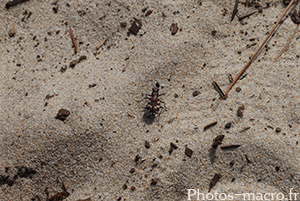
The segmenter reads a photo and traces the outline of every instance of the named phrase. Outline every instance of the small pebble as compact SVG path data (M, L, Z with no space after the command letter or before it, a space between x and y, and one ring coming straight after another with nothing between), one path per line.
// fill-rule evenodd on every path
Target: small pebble
M236 89L236 92L240 92L241 90L240 86L239 88L238 86Z
M185 147L185 155L189 157L191 157L193 153L193 150L189 149L191 148Z
M277 133L281 132L281 128L277 127L275 130L276 134Z
M176 150L178 147L175 143L171 142L170 145L169 152L170 156L175 148Z
M214 30L211 32L212 36L215 36L216 34L216 30Z
M243 113L241 109L238 109L237 112L237 116L242 117L243 115Z
M153 178L151 182L151 185L156 185L158 181L158 179L157 178Z
M74 61L71 61L69 65L71 67L69 68L74 68L75 66L78 62L77 60L72 60Z
M213 143L211 146L215 148L219 147L217 146L223 143L222 142L225 136L223 135L219 135L214 138Z
M145 141L145 148L149 149L150 147L150 143L147 141Z
M195 91L192 93L193 97L199 96L198 95L201 93L199 91Z
M135 168L131 168L130 173L134 173L135 172Z
M135 157L134 161L137 162L139 161L141 157L137 154Z
M174 98L178 98L179 96L179 95L175 93L174 96Z
M63 121L70 115L70 111L65 109L60 109L57 114L55 118L60 120Z
M137 188L135 186L131 186L131 190L133 191Z
M126 22L120 22L120 26L123 28L126 28L127 24Z
M172 23L170 28L172 36L173 35L175 35L177 33L178 29L178 24L176 23Z
M15 28L11 28L13 29L10 29L8 33L10 37L14 37L15 35Z
M232 123L230 122L226 124L225 127L226 129L230 129L232 125Z
M145 17L146 17L152 14L153 11L152 10L148 10L145 15Z
M137 34L141 28L142 26L142 25L141 21L135 18L133 22L132 23L131 28L130 26L129 30L132 34L137 35Z

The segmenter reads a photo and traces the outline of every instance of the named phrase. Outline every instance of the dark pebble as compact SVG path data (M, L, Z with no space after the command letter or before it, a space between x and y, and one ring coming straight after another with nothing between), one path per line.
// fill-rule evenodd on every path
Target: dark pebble
M195 91L192 93L193 97L199 96L198 95L201 93L199 91Z
M174 96L174 98L178 98L179 96L179 95L175 93Z
M211 32L212 36L215 36L216 34L216 30L214 30Z
M56 6L52 8L55 14L59 13L58 12L58 7Z
M294 9L294 10L291 15L291 19L295 24L299 24L300 22L300 13L298 9Z
M240 92L241 90L240 86L239 88L238 86L236 89L236 92Z
M175 143L171 142L170 145L169 152L170 156L175 148L176 150L178 147Z
M70 111L65 109L60 109L57 114L55 118L60 120L63 121L70 115Z
M177 33L178 29L178 24L176 23L172 23L170 28L172 36L173 35L175 35Z
M150 143L147 141L145 141L145 148L149 149L150 147Z
M185 155L189 157L191 157L193 153L193 150L189 149L191 148L185 147Z
M241 109L239 108L237 111L237 116L242 117L243 115L243 113Z
M10 29L8 33L10 37L14 37L15 35L15 28L11 28L13 29Z
M135 168L131 168L130 173L134 173L135 172Z
M91 88L96 86L98 84L92 83L94 84L89 84L88 87Z
M123 28L126 28L127 24L126 22L120 22L120 26Z
M281 132L281 128L277 127L275 130L276 134L277 133Z
M232 123L230 122L226 124L225 127L226 129L230 129L232 125Z
M151 182L151 185L156 185L158 181L158 179L157 178L153 178Z
M217 148L218 145L222 144L222 142L225 136L223 135L219 135L215 137L213 141L212 147Z
M153 11L152 10L148 10L145 15L145 17L146 17L152 14Z
M71 67L69 68L74 68L75 66L78 62L77 60L72 60L74 61L71 61L69 65Z
M133 22L132 23L131 28L130 26L129 30L132 34L137 35L137 34L141 28L142 26L142 25L141 21L135 18Z
M141 157L137 154L135 157L134 161L137 162L139 161Z
M131 186L131 190L133 191L137 188L135 186Z

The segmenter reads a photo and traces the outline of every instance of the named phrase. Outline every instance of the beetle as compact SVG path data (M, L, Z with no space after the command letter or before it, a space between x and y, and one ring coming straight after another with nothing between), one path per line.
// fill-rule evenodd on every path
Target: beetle
M150 113L150 114L154 115L159 112L160 108L163 108L163 106L161 106L161 103L165 103L164 102L158 98L166 93L159 94L160 83L156 83L155 87L152 88L152 93L147 95L148 102L146 108Z

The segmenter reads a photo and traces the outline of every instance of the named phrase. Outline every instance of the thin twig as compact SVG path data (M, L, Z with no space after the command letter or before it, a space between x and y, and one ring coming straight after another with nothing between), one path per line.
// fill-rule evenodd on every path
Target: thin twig
M78 47L73 33L71 29L71 26L69 30L71 38L74 46L75 52L76 55L78 52Z
M108 39L108 37L106 38L102 41L101 42L96 48L96 50L99 50L105 43Z
M291 42L299 28L300 24L298 24L293 34L290 38L289 40L285 46L274 60L271 64L274 64L277 60L283 53L287 48Z
M239 22L240 21L248 17L249 17L257 12L257 10L256 10L254 11L253 11L249 13L247 13L241 16L239 15L236 16L239 18Z
M238 11L238 8L239 0L235 0L235 3L234 8L232 14L231 20L232 22L234 18Z
M276 28L280 23L283 18L286 14L292 5L295 1L296 0L291 0L291 1L284 11L281 16L278 20L277 22L267 37L264 41L259 48L248 62L239 73L228 88L223 98L224 99L226 98L228 93L232 88L239 78L250 65L252 62L256 57L260 51L264 46L265 44L271 36Z

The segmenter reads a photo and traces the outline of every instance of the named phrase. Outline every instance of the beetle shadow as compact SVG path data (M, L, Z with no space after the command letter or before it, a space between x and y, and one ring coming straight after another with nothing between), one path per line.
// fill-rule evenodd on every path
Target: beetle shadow
M143 117L143 121L147 124L149 125L154 123L156 119L156 114L152 112L151 112L145 108Z

